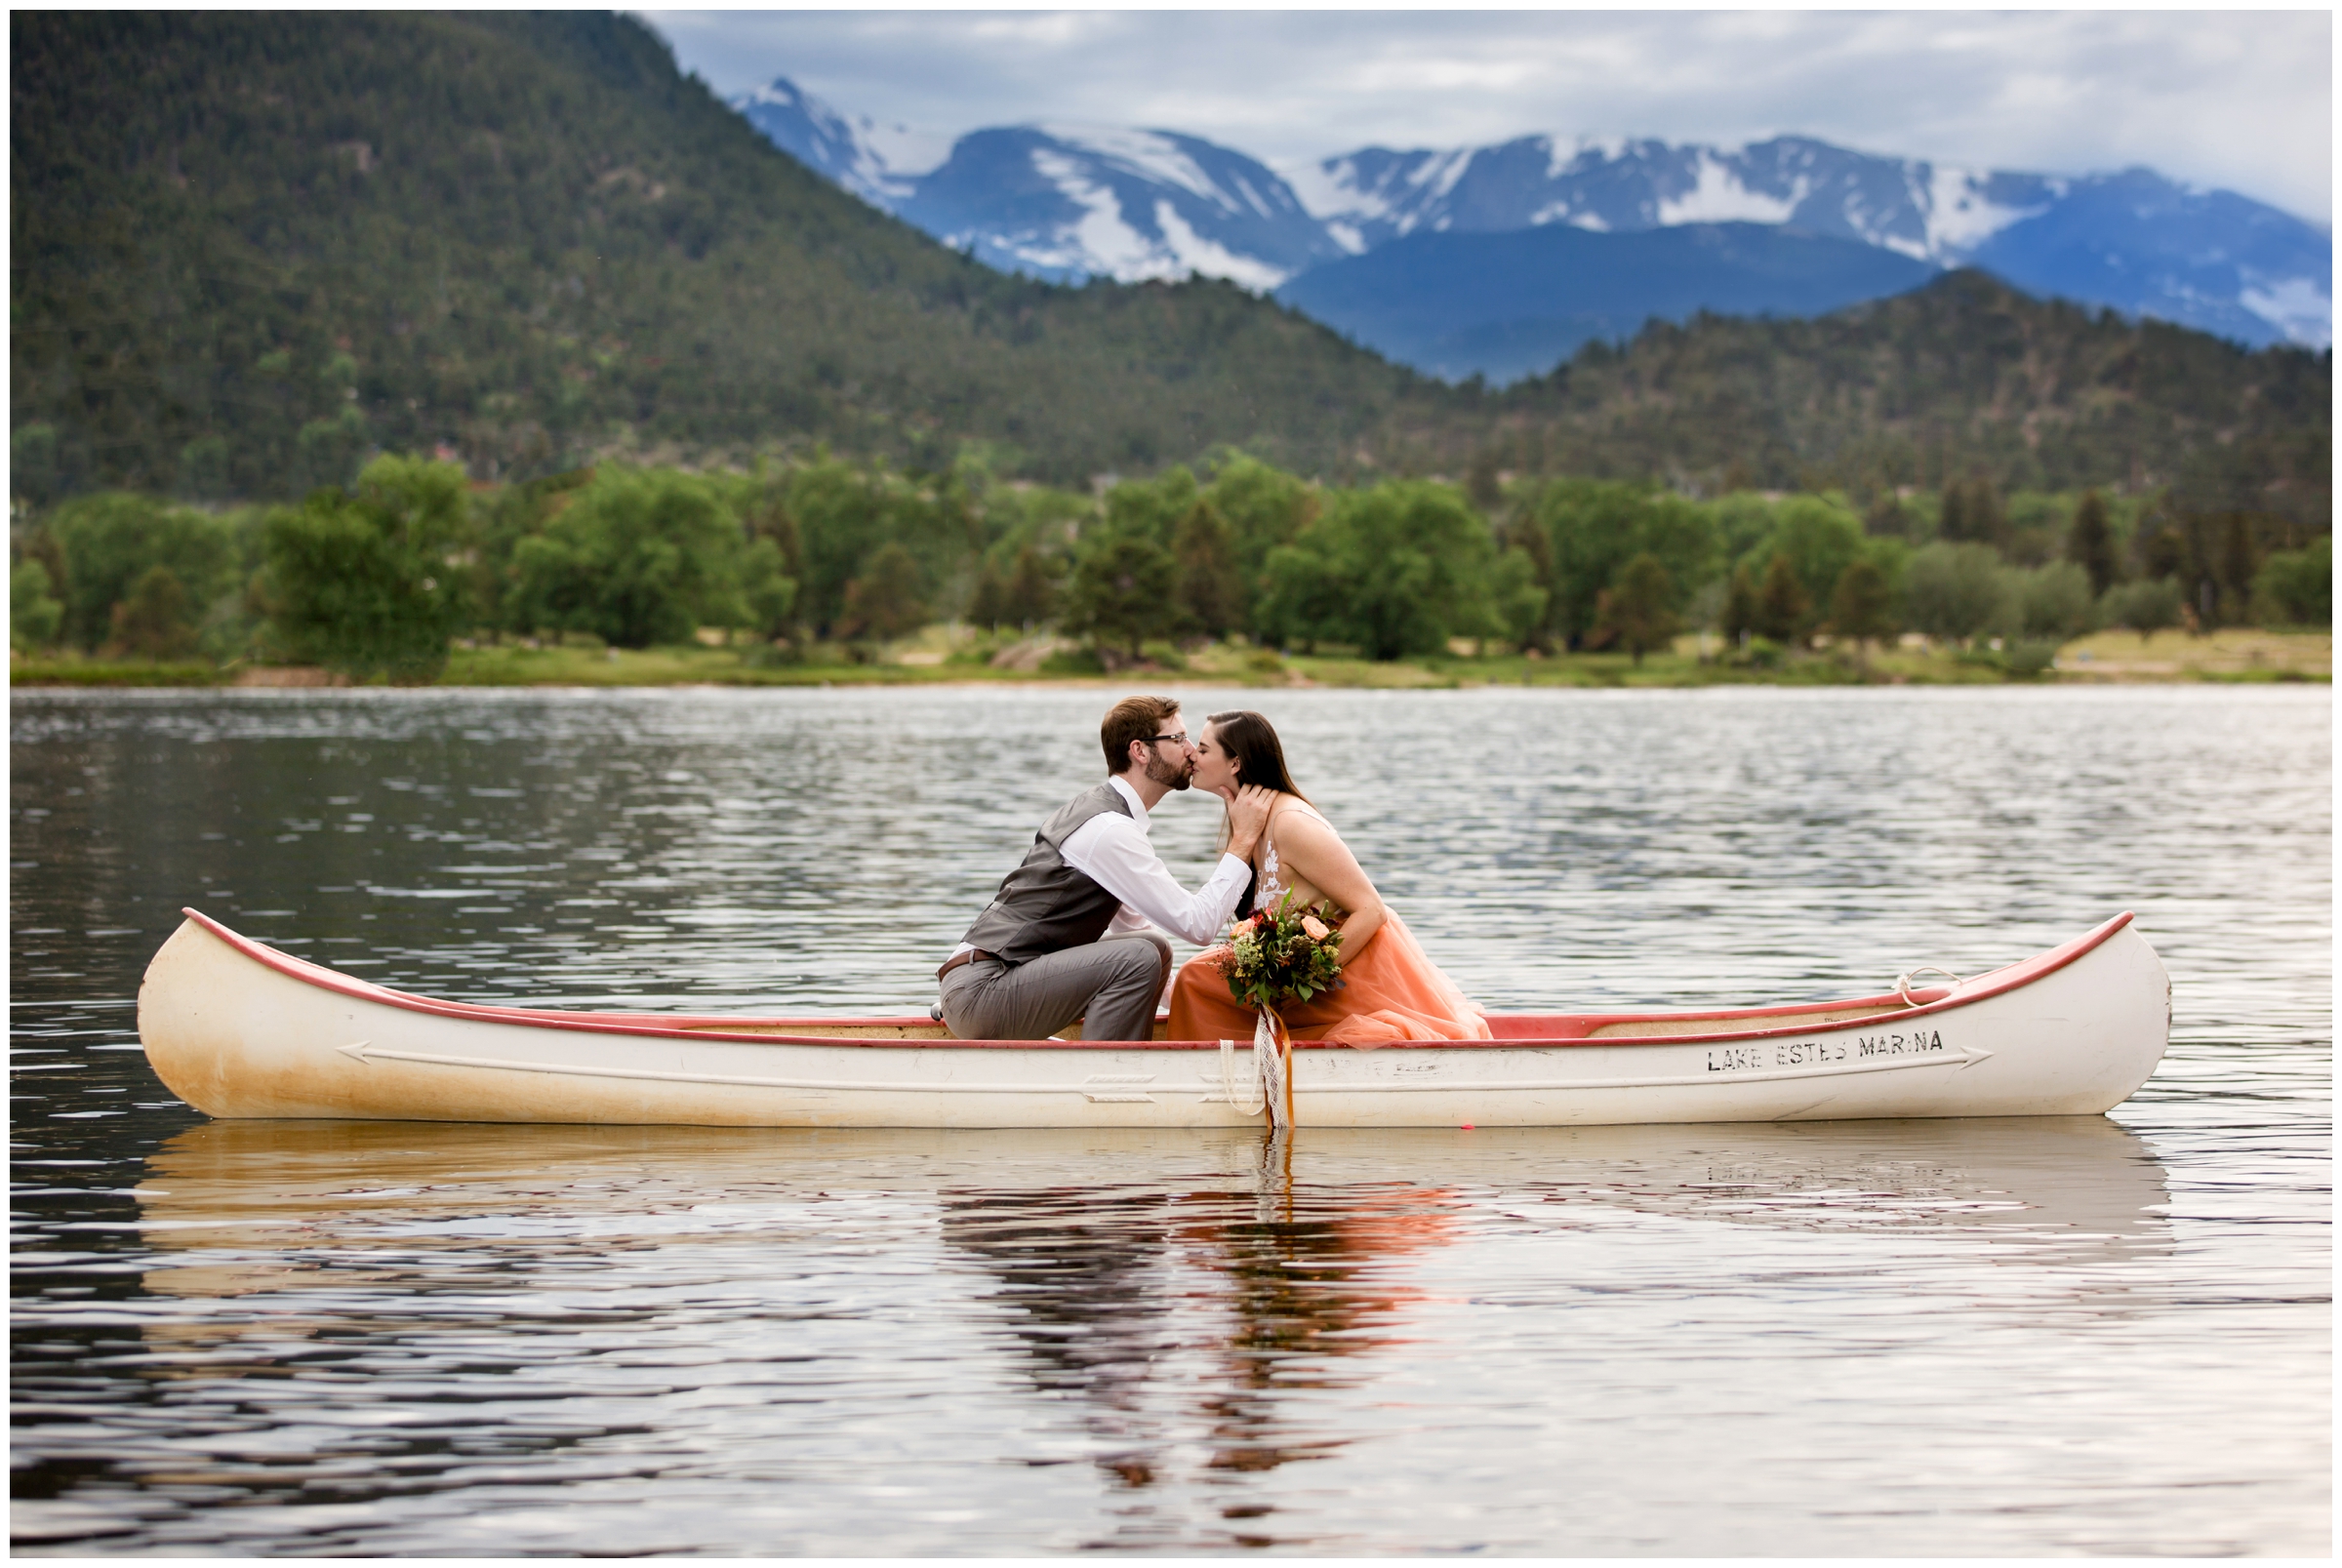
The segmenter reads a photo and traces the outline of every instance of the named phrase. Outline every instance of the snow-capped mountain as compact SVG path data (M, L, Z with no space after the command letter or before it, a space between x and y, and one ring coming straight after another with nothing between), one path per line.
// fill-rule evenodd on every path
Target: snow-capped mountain
M1413 231L1506 231L1560 222L1600 232L1635 231L1697 222L1744 221L1790 225L1825 237L1855 240L1941 265L1958 264L1988 235L2055 205L2067 182L2040 176L1957 169L1863 154L1805 138L1782 138L1737 149L1635 141L1531 137L1493 146L1450 151L1363 149L1295 173L1303 202L1359 253Z
M890 210L914 193L918 178L945 161L951 151L951 139L899 125L882 125L866 116L851 121L824 101L800 91L784 77L769 86L732 99L731 105L777 146L865 200Z
M1180 132L1087 126L1032 126L981 130L952 141L844 115L782 78L733 104L777 145L855 193L994 266L1058 280L1219 276L1300 301L1307 272L1418 234L1508 234L1558 225L1612 235L1702 224L1756 223L1874 248L1932 267L1978 264L2024 290L2172 321L2256 345L2331 343L2330 233L2234 192L2193 190L2145 169L2078 178L1983 170L1868 154L1795 136L1731 148L1643 141L1525 137L1496 145L1447 150L1368 148L1279 173L1241 153ZM1496 254L1471 245L1432 247L1405 268L1416 297L1443 287L1464 300L1486 289L1475 270ZM1751 308L1800 309L1790 301L1745 302L1749 278L1717 279L1716 294ZM1550 319L1594 319L1570 303L1571 277L1555 274ZM1371 343L1415 339L1393 330L1347 327ZM1497 329L1493 319L1444 342L1481 342ZM1460 269L1443 281L1421 274L1443 257ZM1506 351L1480 367L1495 375L1518 356ZM1638 321L1625 302L1596 314ZM1437 374L1455 374L1443 349Z
M1276 174L1241 153L1180 133L1093 126L1036 126L981 130L952 141L847 116L782 78L732 101L733 106L777 145L847 189L993 266L1063 282L1101 275L1124 281L1204 275L1225 277L1261 292L1344 250Z
M2322 346L2330 342L2330 235L2284 213L2229 192L2193 190L2143 168L2098 176L2061 177L1966 169L1861 153L1791 136L1733 149L1659 142L1528 137L1496 146L1450 151L1365 149L1295 173L1296 193L1345 245L1359 253L1413 232L1504 232L1559 223L1601 232L1633 232L1698 222L1749 221L1785 225L1813 235L1857 241L1943 266L1978 264L2022 289L2164 319L2258 345L2287 342Z
M1316 262L1345 254L1282 180L1250 157L1194 138L1170 132L1077 126L1043 126L980 131L959 139L946 162L916 181L916 192L893 207L905 220L998 267L1061 280L1102 274L1125 281L1204 273L1265 291Z

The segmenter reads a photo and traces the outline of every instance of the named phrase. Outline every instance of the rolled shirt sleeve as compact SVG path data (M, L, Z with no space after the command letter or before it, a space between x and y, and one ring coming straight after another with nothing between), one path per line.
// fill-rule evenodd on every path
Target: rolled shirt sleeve
M1109 930L1135 930L1133 915L1196 945L1214 941L1230 918L1251 871L1245 860L1225 853L1208 880L1191 895L1179 884L1153 850L1142 822L1106 812L1085 823L1063 842L1060 853L1067 865L1089 877L1121 900L1123 906Z

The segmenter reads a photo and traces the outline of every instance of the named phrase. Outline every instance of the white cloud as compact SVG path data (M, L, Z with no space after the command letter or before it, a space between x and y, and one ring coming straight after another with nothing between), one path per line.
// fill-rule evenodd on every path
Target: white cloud
M2144 164L2188 182L2233 189L2326 223L2332 209L2332 24L2330 12L2135 11L2043 12L644 12L691 67L727 95L787 75L850 114L955 133L989 125L1064 120L1188 131L1285 167L1363 146L1460 147L1546 132L1573 144L1580 136L1642 136L1732 145L1779 133L1804 133L1851 147L1966 167L2074 174Z

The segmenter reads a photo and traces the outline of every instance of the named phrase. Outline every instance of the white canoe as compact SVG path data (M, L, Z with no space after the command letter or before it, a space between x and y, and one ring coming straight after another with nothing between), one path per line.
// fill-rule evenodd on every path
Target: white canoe
M551 1011L451 1003L391 990L279 952L192 910L147 968L138 1017L146 1056L171 1092L211 1116L728 1126L973 1128L1239 1126L1262 1120L1250 1042L956 1041L926 1018L762 1019ZM1492 1041L1412 1041L1367 1051L1301 1043L1292 1054L1297 1127L1533 1126L2101 1113L2129 1097L2151 1074L2168 1043L2169 983L2160 960L2124 913L2064 946L1958 984L1831 1003L1670 1013L1491 1016Z

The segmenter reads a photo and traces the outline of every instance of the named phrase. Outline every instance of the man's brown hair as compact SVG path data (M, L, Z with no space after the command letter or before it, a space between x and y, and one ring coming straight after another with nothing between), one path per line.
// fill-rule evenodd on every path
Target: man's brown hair
M1109 710L1102 724L1101 742L1110 775L1120 774L1129 766L1128 745L1133 741L1149 742L1160 732L1160 725L1180 712L1180 704L1174 699L1135 696L1121 700Z

